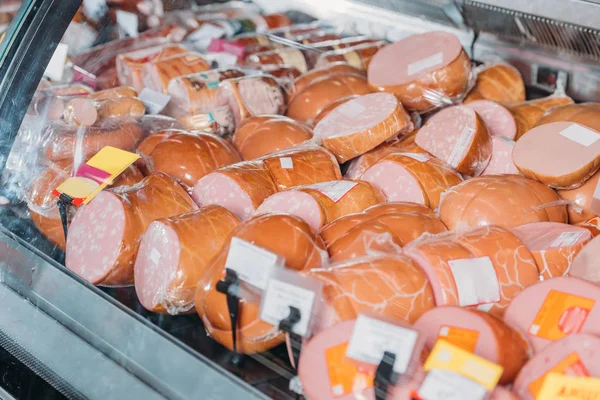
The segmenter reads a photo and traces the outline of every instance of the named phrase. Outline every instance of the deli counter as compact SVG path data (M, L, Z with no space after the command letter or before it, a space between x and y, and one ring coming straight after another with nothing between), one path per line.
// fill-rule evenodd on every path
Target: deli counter
M299 399L306 394L296 369L298 344L307 342L293 334L262 351L240 354L213 340L192 305L151 311L141 303L132 284L104 284L84 271L65 267L65 235L73 220L74 208L63 210L55 205L60 197L52 194L70 174L62 174L42 190L34 184L47 168L48 150L62 146L55 135L62 128L51 119L68 118L79 127L67 146L79 147L86 138L81 127L94 124L106 110L90 108L90 102L69 103L105 89L118 87L117 74L121 74L119 54L139 52L151 45L136 46L145 40L153 46L175 45L210 61L210 68L238 68L249 76L267 76L289 98L300 73L329 54L360 69L348 52L319 48L318 42L285 35L287 24L314 30L337 41L356 40L359 51L377 49L415 34L436 31L455 35L475 69L504 62L514 66L522 78L528 99L565 95L577 102L600 102L600 2L593 0L520 1L514 0L268 0L216 2L197 0L8 0L0 2L4 33L0 45L0 291L0 347L8 377L0 382L0 398L71 399ZM182 129L229 137L231 124L239 124L243 111L222 120L214 116L194 119L178 112L184 105L173 106L170 81L137 81L135 75L125 84L145 92L139 124L146 138L161 131ZM274 68L271 62L243 63L243 46L231 40L237 36L253 38L257 30L273 44L301 52L307 60L287 57ZM277 104L277 95L255 101L267 111L254 114L282 114L286 104ZM431 110L407 114L406 124L421 124ZM81 164L92 155L69 149L68 162ZM459 103L463 99L436 98L427 100L439 107ZM490 393L459 398L519 398ZM100 256L85 246L80 262ZM235 19L237 24L206 24L206 22ZM387 398L372 392L352 398ZM176 27L170 33L151 36L167 26ZM396 393L393 398L421 398L415 390L407 397ZM321 399L350 398L326 392ZM199 72L188 62L184 75ZM34 196L42 196L44 204L35 204ZM85 222L92 229L95 217ZM42 234L39 226L52 226ZM345 174L349 163L340 162ZM193 210L183 206L178 214ZM281 276L284 281L301 278ZM375 375L380 379L381 362ZM257 295L249 288L249 299Z

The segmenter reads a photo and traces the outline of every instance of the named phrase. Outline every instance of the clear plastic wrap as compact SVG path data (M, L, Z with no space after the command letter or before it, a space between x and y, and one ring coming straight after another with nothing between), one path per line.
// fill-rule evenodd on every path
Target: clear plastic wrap
M532 254L522 242L508 230L495 226L488 226L467 230L450 232L432 236L426 236L414 241L404 248L404 253L420 266L428 278L434 293L436 305L457 305L464 307L476 308L499 316L503 315L510 301L526 287L538 282L538 269Z
M509 64L502 62L492 62L480 65L473 70L477 77L475 85L462 102L467 103L478 100L489 100L501 103L509 103L522 102L526 100L525 86L521 74L516 68Z
M134 274L133 267L142 235L152 221L194 211L197 207L184 189L164 173L153 173L134 186L111 191L102 191L89 203L79 208L69 227L65 263L66 267L93 284L108 286L128 286L133 284Z
M252 54L245 58L244 62L246 66L255 67L263 65L273 65L290 66L298 69L301 73L305 73L314 66L305 50L301 50L297 48L287 47Z
M185 129L192 131L200 131L214 134L220 136L226 136L232 134L235 129L235 119L230 107L228 106L219 106L221 107L216 107L210 112L204 114L202 113L179 118L178 121Z
M335 62L319 68L315 68L295 79L290 97L290 101L295 94L300 93L309 85L319 80L339 74L348 74L363 75L360 69L353 67L344 62Z
M596 217L600 209L598 206L598 193L595 197L596 188L600 179L600 172L596 172L593 176L580 186L574 189L567 189L557 190L557 193L562 199L571 202L568 206L569 219L569 223L574 224L580 223L593 218Z
M511 174L518 175L520 172L513 162L512 156L512 152L515 146L516 142L501 136L492 136L492 155L489 164L483 172L482 175L498 175Z
M337 49L327 51L319 55L315 63L315 68L323 67L329 64L339 62L345 62L354 67L362 71L367 71L369 64L373 57L380 49L386 45L386 42L369 40L365 39L359 44L344 46L344 42L340 41L341 46Z
M393 95L386 93L373 93L352 99L334 109L318 123L314 130L316 138L320 140L321 144L335 155L338 162L342 163L365 153L397 134L403 134L413 130L413 123L401 104Z
M134 118L143 116L146 112L146 106L138 99L134 97L121 97L119 98L110 98L99 100L83 98L77 98L70 101L64 107L63 117L66 122L85 126L102 125L103 121L115 118Z
M142 72L144 86L158 92L167 94L168 89L168 85L172 78L206 71L211 69L210 63L206 60L198 53L188 52L163 59L155 60L145 64Z
M397 96L404 106L410 111L424 113L462 99L474 83L474 75L471 68L471 62L457 37L453 34L442 32L428 32L407 37L390 45L383 47L371 60L368 71L369 84L376 90L390 92Z

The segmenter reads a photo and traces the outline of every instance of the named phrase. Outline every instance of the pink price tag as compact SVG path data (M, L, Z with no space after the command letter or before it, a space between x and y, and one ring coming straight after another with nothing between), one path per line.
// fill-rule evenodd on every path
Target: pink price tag
M208 48L209 52L223 52L235 55L241 61L244 57L245 51L245 47L241 45L222 39L215 38L211 40Z
M96 75L92 74L77 66L73 66L73 77L72 82L75 83L80 82L88 86L95 91L96 87Z

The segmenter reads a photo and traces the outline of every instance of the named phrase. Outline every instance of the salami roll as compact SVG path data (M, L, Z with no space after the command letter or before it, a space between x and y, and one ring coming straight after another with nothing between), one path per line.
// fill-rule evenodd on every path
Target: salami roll
M69 178L72 172L72 162L69 160L62 160L50 164L33 182L28 197L28 206L31 216L33 222L41 233L53 244L64 251L65 247L65 237L59 210L57 204L58 200L51 192ZM131 166L118 176L110 187L131 186L142 180L143 176L135 166ZM75 210L71 208L70 220Z
M240 223L239 219L223 207L211 205L196 211L168 218L153 221L142 236L134 267L135 288L140 303L150 311L175 315L188 312L193 310L197 284L210 262L220 251L230 234Z
M169 81L174 78L195 73L203 72L211 69L210 63L196 53L190 52L176 55L166 58L153 61L145 64L143 68L143 80L144 86L158 92L167 94Z
M516 143L516 142L501 136L492 136L491 140L492 142L492 154L489 163L481 175L499 175L508 174L519 175L520 172L512 160L512 152Z
M525 86L520 72L514 67L508 64L501 63L488 66L477 72L477 79L475 85L463 101L466 104L479 100L489 100L502 103L508 103L521 102L525 101Z
M304 89L316 81L328 78L335 75L345 74L362 75L363 73L358 69L349 65L344 62L337 62L339 63L334 63L318 68L313 69L297 78L294 82L293 94L301 93Z
M488 130L480 116L473 109L459 104L458 106L449 107L433 115L418 132L415 139L416 144L439 159L446 162L463 174L473 176L481 174L488 164L492 154L492 143Z
M102 122L99 126L91 127L79 127L58 122L47 126L45 134L49 139L45 141L44 150L45 156L51 161L57 161L67 159L72 160L76 155L86 159L94 155L107 145L129 151L134 149L137 144L143 137L143 132L139 123L108 120Z
M510 230L525 244L532 253L536 262L540 276L544 279L548 279L553 277L566 275L574 259L581 249L591 240L592 236L590 232L586 229L562 223L544 222L537 222L523 225Z
M91 283L107 286L117 286L132 285L134 277L133 267L141 236L152 221L161 218L166 218L195 210L196 206L185 190L173 180L163 173L153 173L138 184L127 189L116 192L102 191L89 203L79 209L71 223L67 240L65 265L72 271Z
M522 368L515 381L513 391L519 399L528 400L535 400L538 396L549 373L556 373L581 377L600 377L599 351L600 347L600 339L595 335L581 333L571 335L549 345L537 354ZM579 392L574 389L574 393L579 393L584 397L588 392L584 391ZM567 391L570 389L562 389Z
M579 187L571 189L556 190L561 199L571 202L568 206L569 223L576 224L584 222L590 219L595 218L600 210L598 206L600 199L600 192L596 193L596 190L600 181L600 172L596 172L592 177L587 180Z
M360 314L369 313L399 321L413 322L425 312L435 306L433 293L426 276L409 258L401 255L381 255L351 260L347 262L332 265L326 268L317 268L310 271L310 275L324 282L323 297L328 307L328 311L320 324L323 328L332 326L343 321L354 319Z
M139 100L133 97L120 97L94 101L83 98L78 98L70 101L65 107L63 116L65 121L88 126L93 125L98 121L106 120L111 118L140 117L144 115L146 111L145 105Z
M440 218L450 230L489 225L494 225L510 228L533 222L556 222L567 223L567 216L566 207L553 190L538 182L518 175L491 175L470 179L455 186L446 191L440 203L439 212Z
M289 148L309 140L313 137L312 129L305 125L283 116L261 116L257 117L251 117L242 122L237 128L232 140L233 145L237 148L244 160L254 159L271 153Z
M499 384L507 384L513 382L520 370L530 357L530 350L529 345L522 334L508 325L498 317L479 311L450 306L435 308L426 312L414 323L414 329L418 330L425 338L427 347L432 349L437 340L441 339L503 367L503 372Z
M143 69L146 64L168 58L188 52L188 50L179 45L166 45L162 46L152 47L120 54L116 58L116 69L118 76L119 83L126 86L130 86L139 92L144 88L143 75Z
M340 163L361 155L399 133L401 134L413 130L413 124L409 116L395 97L387 93L374 93L355 98L336 108L319 122L315 128L315 137L321 140L323 146L332 152Z
M428 155L407 153L394 153L377 162L362 175L361 179L367 181L382 190L388 201L393 202L400 201L415 202L434 209L439 205L441 195L445 190L462 182L462 177L448 165Z
M510 111L501 105L495 102L487 100L476 100L467 104L467 106L473 109L482 119L487 128L490 135L504 137L510 139L515 139L517 132L517 128L515 120Z
M161 171L171 176L187 190L191 191L194 186L200 179L214 170L241 161L241 159L235 149L226 141L217 136L199 132L194 135L186 134L177 134L164 139L154 147L149 157L149 170L154 171Z
M600 130L600 124L596 123L596 127L585 126L571 122L553 122L538 126L530 130L518 140L513 151L513 160L518 169L526 176L539 181L551 187L559 189L571 189L579 187L600 168Z
M322 242L318 236L304 221L289 215L262 215L254 218L239 225L233 232L222 250L213 261L198 284L195 300L196 310L202 319L207 332L218 342L229 349L233 349L231 334L231 324L225 295L216 291L216 283L225 277L225 263L228 255L231 238L239 238L278 255L285 260L285 267L297 271L306 271L319 266L327 259ZM237 352L247 354L264 352L284 342L284 335L278 331L276 327L259 319L259 305L241 298L240 303L237 332Z
M325 149L318 146L299 146L296 148L292 148L273 154L268 155L262 158L265 168L269 171L279 190L284 190L296 186L308 185L323 182L338 180L342 178L341 172L338 164L334 156Z
M552 95L544 98L506 105L507 109L511 112L517 125L517 131L516 140L517 140L536 125L545 112L553 108L566 105L573 104L573 100L566 96L560 96Z
M407 110L423 113L441 106L443 98L454 99L460 98L468 89L471 72L471 63L458 38L454 34L443 32L428 32L421 34L415 34L382 48L372 59L368 71L369 83L374 90L389 92L397 96Z
M202 207L212 204L219 205L226 208L243 221L249 219L264 200L278 191L276 185L267 168L259 161L243 162L216 170L206 175L195 184L192 192L192 196L195 202Z
M174 78L169 83L167 89L168 94L171 98L163 113L178 118L201 113L209 113L216 105L216 95L218 86L223 80L241 77L245 75L242 71L236 68L221 68Z
M261 206L256 210L256 214L279 213L286 213L300 217L304 220L314 229L318 230L326 224L344 215L359 212L373 205L384 201L383 194L376 188L367 182L361 181L349 181L335 180L337 181L324 182L307 186L303 186L277 193L265 199Z
M598 318L600 312L600 288L595 284L573 277L556 277L530 286L514 298L505 313L504 320L510 325L526 333L526 337L536 354L552 343L573 334L581 333L600 334L600 326Z
M279 115L284 113L285 109L285 96L274 77L264 76L248 76L239 78L225 80L219 85L216 95L216 104L219 106L229 106L233 114L236 126L249 117L263 115Z
M314 119L330 104L338 99L354 95L362 95L371 93L367 80L363 76L356 74L337 74L313 82L307 86L302 91L298 91L294 97L289 103L287 112L287 116L303 123L312 124Z
M137 91L131 87L125 86L121 86L113 88L99 91L98 92L90 93L87 97L94 100L105 100L118 98L137 97L138 95Z

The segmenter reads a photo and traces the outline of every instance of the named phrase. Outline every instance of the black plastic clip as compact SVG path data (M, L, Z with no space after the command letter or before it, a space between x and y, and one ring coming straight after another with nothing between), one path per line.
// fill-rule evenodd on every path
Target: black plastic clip
M73 198L63 193L59 194L59 199L57 203L62 224L64 234L65 238L66 243L68 232L68 223L69 225L68 216L68 207L73 203Z
M302 347L302 338L300 335L293 333L293 328L301 319L301 313L299 309L293 306L289 306L289 313L287 317L280 321L279 326L279 330L285 332L289 335L292 352L294 363L295 368L297 369L300 355Z
M238 290L231 290L234 289L239 288L240 282L238 275L234 270L226 269L226 274L225 278L217 283L216 288L217 291L226 295L228 310L230 318L232 330L232 341L233 353L232 363L236 365L240 364L242 359L241 355L237 352L237 330L239 310L239 305L240 299L238 294Z
M386 351L383 356L381 361L377 367L374 379L374 388L376 400L385 400L387 396L389 386L394 384L395 382L396 375L393 368L396 360L396 354Z

